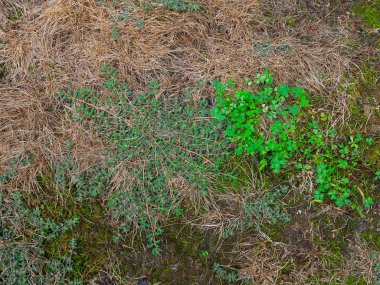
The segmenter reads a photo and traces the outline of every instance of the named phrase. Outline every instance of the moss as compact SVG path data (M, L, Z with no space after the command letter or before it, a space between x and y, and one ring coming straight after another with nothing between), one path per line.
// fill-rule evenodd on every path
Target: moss
M377 143L374 147L370 148L366 154L366 162L377 167L379 170L380 168L380 143Z
M76 255L73 256L73 263L74 272L71 277L76 277L86 282L90 280L104 269L111 256L119 262L119 276L125 276L150 274L153 280L166 284L181 278L181 284L195 284L201 276L208 275L212 252L211 247L215 247L217 240L213 236L205 234L188 226L174 224L165 229L165 235L162 242L163 254L158 258L153 256L141 246L142 241L137 237L133 244L133 249L126 248L113 242L114 229L107 218L107 210L97 199L93 198L78 202L75 198L75 189L55 189L51 175L47 174L40 175L37 179L42 189L33 197L28 197L34 204L43 201L44 205L43 213L45 217L52 219L58 223L74 215L79 217L80 223L72 230L60 236L55 240L43 245L47 256L53 258L60 258L67 252L70 238L74 237L77 242ZM210 257L202 258L199 254L203 251L210 251ZM171 267L178 264L177 269ZM192 277L188 278L188 272Z
M62 235L57 239L47 244L45 248L49 255L58 258L62 256L67 249L70 238L74 237L77 242L77 255L73 256L74 264L74 276L86 280L100 271L104 266L107 260L108 252L117 246L112 243L113 230L105 216L105 209L101 206L99 202L93 201L86 201L84 206L76 204L69 214L79 216L81 222L74 229ZM61 205L50 210L50 215L57 215L59 219L63 219L67 214L65 210L65 206Z
M370 27L371 28L380 28L380 0L370 0L368 1L364 1L358 2L354 5L353 9L353 13L358 16L361 17L366 26Z
M348 276L345 281L344 284L349 285L366 285L368 284L367 281L365 281L363 277L353 276Z
M370 230L363 233L361 233L361 235L370 245L375 247L377 249L375 250L380 250L380 237L379 233L376 230L372 229L374 230Z
M293 270L294 272L295 267L294 269L294 264L292 262L288 262L281 268L281 272L280 276L289 275Z
M177 284L199 284L199 281L211 274L210 267L214 258L218 258L217 254L213 250L218 240L209 235L189 226L177 225L171 225L170 228L164 231L168 233L164 239L163 248L164 252L161 258L160 266L154 269L151 275L152 280L152 284L156 283L165 284L172 284L174 279ZM203 257L201 253L207 251L208 255Z
M39 185L42 189L49 189L53 187L54 185L54 181L52 176L48 174L47 174L42 173L37 175L36 179Z
M362 278L364 277L352 276L348 276L345 281L344 284L349 285L365 285L369 284Z
M358 121L360 126L361 126L365 124L366 118L362 103L362 96L358 89L358 85L354 83L347 89L347 93L350 95L349 102L349 112L351 117L350 126L353 127L355 126Z
M366 124L368 119L365 113L364 109L364 105L374 105L380 98L376 98L378 93L378 79L380 75L376 68L373 64L363 64L361 68L361 72L358 72L355 76L351 78L347 78L347 82L346 87L341 86L339 89L343 89L342 91L346 92L349 96L349 111L351 116L350 125L351 129L363 128Z
M191 257L197 257L202 249L202 245L204 238L200 233L188 227L181 228L177 227L171 227L169 237L168 235L168 240L174 242L176 246L176 251L182 255L185 255Z
M357 221L348 216L340 216L333 220L330 215L325 214L317 217L313 220L313 228L319 229L319 233L315 235L314 242L320 253L325 265L325 267L331 270L338 270L345 259L349 249L349 238L356 229Z
M67 251L70 239L73 237L77 240L77 254L73 256L74 264L74 276L84 280L88 280L103 268L107 260L109 251L113 251L117 254L119 250L119 246L113 243L114 228L110 225L106 214L106 210L99 201L94 198L78 202L75 198L76 194L74 189L56 189L54 183L54 179L50 173L42 173L37 176L38 183L42 190L31 196L26 196L29 206L43 205L42 215L58 223L74 216L79 217L79 224L71 230L60 236L56 239L45 244L45 251L47 255L53 258L61 258Z
M155 284L157 283L162 284L166 284L166 282L171 282L172 280L176 280L176 271L165 265L161 265L152 275L152 283Z
M48 255L54 258L58 259L62 257L64 255L68 248L70 237L71 239L71 234L67 232L58 237L57 239L49 242L45 245L45 249L48 253Z
M223 162L222 170L223 175L219 175L215 185L219 192L223 193L230 192L239 192L244 189L251 188L254 182L256 189L270 189L276 184L280 184L284 181L288 181L292 173L287 173L285 170L278 174L273 174L271 170L267 171L259 171L259 164L257 160L254 156L249 156L233 155Z
M322 248L323 246L322 257L326 263L327 266L331 269L337 269L340 265L343 259L342 253L347 249L348 245L344 240L340 239L328 239L318 243Z
M283 236L283 230L285 226L285 223L281 222L277 222L276 224L270 225L266 225L263 229L263 230L268 236L272 240L276 242L277 241L281 241Z
M78 243L78 255L74 258L75 264L75 270L79 276L94 274L100 271L104 266L107 259L108 250L114 246L112 243L113 229L109 224L105 216L105 210L97 201L92 203L89 203L84 207L80 209L78 213L81 218L81 222L73 234L76 238Z
M248 174L250 170L249 169L249 165L245 159L238 155L234 155L225 160L222 167L222 172L225 175L219 175L216 183L216 187L219 191L223 193L228 192L237 192L241 190L245 186L249 180Z
M378 84L377 82L380 75L379 72L376 67L372 64L364 64L362 67L362 75L359 79L359 81L364 88L365 88L368 93L374 93L378 91Z

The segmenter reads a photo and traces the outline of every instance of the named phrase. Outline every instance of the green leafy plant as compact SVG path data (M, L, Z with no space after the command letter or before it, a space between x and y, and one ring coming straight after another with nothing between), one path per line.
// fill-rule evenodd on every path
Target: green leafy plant
M374 284L378 284L380 281L380 256L378 253L374 253L371 255L371 259L372 267L371 265L373 280Z
M161 4L167 7L172 10L176 11L177 12L191 12L198 11L200 8L200 4L198 1L196 2L187 1L183 0L154 0L154 2Z
M173 11L178 12L195 12L200 10L200 4L198 1L196 2L181 0L164 0L142 1L113 1L109 7L114 11L111 15L110 19L114 26L112 29L111 34L112 38L116 40L122 36L120 31L123 25L135 25L139 29L144 28L146 19L148 13L155 9L156 5L152 5L152 2L159 4L164 7ZM99 5L103 5L105 1L102 1ZM142 15L138 12L142 10L143 11Z
M31 160L32 160L31 156L27 153L26 153L19 156L14 159L9 161L4 170L2 174L0 174L0 185L9 183L12 179L17 173L18 169L22 167L25 167L30 164Z
M242 231L249 228L253 228L259 232L263 226L269 225L273 225L280 222L287 223L290 219L290 215L281 210L280 198L289 192L288 187L284 186L280 186L270 191L269 191L260 196L253 197L246 200L243 206L242 213L238 219L231 219L229 224L226 225L223 231L223 237L228 238L235 235L237 231Z
M282 84L277 87L272 87L273 78L267 69L262 74L258 74L254 82L259 85L260 91L255 93L250 86L254 83L249 78L245 78L245 82L251 90L236 88L236 84L231 80L225 84L214 80L213 84L217 97L215 106L212 112L213 116L225 124L225 137L235 145L235 153L249 155L258 160L259 164L258 170L263 171L269 165L275 174L293 167L303 172L308 171L314 171L316 186L314 197L315 202L331 201L339 207L347 206L362 213L362 206L369 209L374 202L368 194L376 185L365 182L369 179L354 179L361 176L358 166L369 169L367 177L371 178L373 171L364 161L365 151L374 144L373 138L364 138L361 133L344 138L338 138L336 129L321 131L320 124L329 119L322 115L319 122L306 111L309 105L310 100L305 90L299 87L292 87ZM379 179L377 171L371 181Z
M119 31L118 28L114 27L116 28L112 28L112 38L116 40L118 40L120 37L121 36Z
M340 143L338 147L334 144L324 144L323 138L317 149L318 153L313 156L313 161L316 166L316 182L318 185L314 197L315 201L320 202L324 200L327 195L332 202L333 200L338 207L346 206L350 206L354 209L361 211L360 207L354 196L358 194L362 197L364 208L370 208L373 203L372 198L364 196L364 193L354 185L358 185L354 178L355 176L359 176L357 169L364 155L365 150L369 147L368 140L364 140L361 134L359 133L355 136L350 136L349 140L345 143ZM314 142L315 142L315 139L310 139Z
M17 9L10 15L9 19L12 21L16 21L15 22L20 20L24 13L22 9Z
M160 238L163 232L164 222L172 217L179 217L183 212L183 184L201 198L207 196L209 183L207 177L211 175L217 175L217 167L222 162L227 143L220 141L221 124L209 115L208 101L204 99L198 102L196 107L188 95L172 98L157 98L159 87L158 82L152 82L147 88L147 93L134 94L129 88L127 83L121 80L117 71L109 66L104 66L102 70L104 75L104 85L99 91L89 87L84 87L73 92L69 90L61 93L61 100L73 110L70 117L104 138L109 144L109 148L102 153L102 163L80 172L70 155L66 155L69 161L65 168L66 185L77 188L78 199L83 199L87 196L97 196L105 193L105 190L114 189L107 195L108 207L114 219L120 223L119 232L113 240L121 241L129 234L136 231L144 233L147 243L153 254L160 254ZM115 184L114 179L120 169L127 169L128 178Z
M48 258L44 248L45 243L50 240L58 238L62 234L72 229L79 221L78 217L73 216L62 223L58 224L49 219L42 218L42 209L38 207L30 209L26 206L20 193L16 191L10 196L0 195L0 283L13 285L36 284L83 284L78 280L72 277L73 263L72 258L75 253L76 244L74 239L71 239L66 254L59 259Z
M238 277L236 272L229 272L222 267L219 263L214 263L213 266L213 270L216 277L221 280L229 282L227 283L229 284L236 284Z
M201 251L199 254L200 257L203 258L207 258L209 256L209 252L207 251Z
M214 262L212 266L212 269L215 276L217 278L224 284L252 284L252 280L249 278L243 275L241 271L230 267L227 268L219 263L220 262Z
M259 84L263 84L262 90L255 94L254 92L242 89L237 89L230 95L230 89L235 87L235 82L229 81L226 85L216 81L212 82L217 94L216 105L212 112L217 119L226 123L226 129L225 134L228 140L236 144L235 153L240 154L245 153L249 155L256 155L261 158L260 165L260 170L265 168L268 163L275 173L279 173L281 168L287 164L298 148L298 143L296 135L296 131L299 127L297 118L301 110L309 105L309 100L305 91L299 87L294 87L290 88L283 84L276 88L270 86L273 82L273 77L267 70L262 74L258 74L255 83Z
M368 1L358 2L357 1L353 7L353 11L356 15L360 16L368 27L376 29L380 28L380 1L378 0L370 0Z

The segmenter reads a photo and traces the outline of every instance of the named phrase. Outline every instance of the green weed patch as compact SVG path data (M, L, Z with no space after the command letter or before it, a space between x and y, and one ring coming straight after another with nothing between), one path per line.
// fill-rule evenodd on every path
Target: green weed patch
M62 101L73 108L72 119L83 124L106 139L110 145L110 151L104 151L104 163L95 166L83 173L76 168L74 161L68 165L63 165L63 170L57 169L61 174L56 176L63 186L71 185L78 189L78 199L103 194L105 189L115 188L108 200L108 206L114 218L120 222L120 234L114 237L116 242L122 240L126 234L138 229L145 233L148 244L155 254L159 254L160 237L163 232L162 223L172 216L181 216L185 210L182 205L183 195L183 183L200 197L207 197L208 182L207 177L210 173L217 173L217 167L222 161L226 143L220 140L220 122L210 117L208 103L205 99L197 102L197 108L189 97L164 99L156 97L158 93L158 83L154 82L148 87L149 91L143 94L132 94L126 82L121 81L115 69L105 66L103 70L105 82L103 90L97 90L87 87L72 92L69 90L61 94ZM119 180L116 185L113 179L121 167L128 170L128 177Z
M213 85L217 93L216 105L212 112L213 116L225 124L225 137L235 145L235 153L240 155L244 154L252 156L260 165L259 170L263 171L268 167L277 174L290 168L294 171L313 171L316 185L314 196L314 202L332 202L339 207L347 206L361 213L363 208L370 208L374 201L370 196L377 186L378 170L365 162L365 153L375 143L372 137L364 138L362 134L351 135L347 138L338 136L336 129L322 131L323 118L315 120L308 111L310 99L305 90L299 87L289 87L284 84L273 88L273 76L266 71L262 74L258 74L255 82L261 88L256 94L251 87L253 80L246 79L247 89L236 88L235 82L230 81L226 84L215 81ZM364 172L367 178L362 177Z
M36 284L83 284L78 280L70 277L73 270L73 256L75 256L76 244L76 239L70 239L66 252L59 258L48 259L45 255L44 246L47 242L56 239L66 232L72 229L79 221L78 217L74 216L67 219L61 223L55 223L51 219L42 217L42 209L38 207L30 209L26 206L20 193L15 191L11 196L7 197L4 195L0 195L0 255L1 259L0 266L0 283L4 284L21 285L28 284L32 281Z

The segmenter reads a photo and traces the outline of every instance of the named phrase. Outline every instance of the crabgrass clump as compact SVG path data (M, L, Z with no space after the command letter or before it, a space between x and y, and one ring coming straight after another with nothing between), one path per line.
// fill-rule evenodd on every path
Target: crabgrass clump
M213 116L225 124L225 137L235 144L235 153L249 155L259 161L259 171L264 170L269 163L271 170L276 174L290 170L310 171L314 172L316 185L314 201L318 202L331 201L339 207L348 206L361 213L363 206L369 209L374 202L370 194L376 187L375 177L377 169L365 162L365 153L375 143L371 137L364 138L362 134L358 133L347 138L337 136L336 130L320 131L321 122L313 118L307 110L310 100L305 90L300 87L289 87L284 84L272 88L273 78L267 70L262 74L257 75L255 82L262 88L256 94L252 90L236 89L236 84L230 80L226 85L217 81L212 84L216 89L216 105L212 111ZM250 80L246 80L248 87L254 83Z
M0 80L6 76L12 68L13 67L9 64L4 63L0 63ZM2 43L0 43L0 51L2 48Z
M72 229L78 222L78 218L74 216L59 224L42 217L41 208L37 207L31 210L27 208L20 193L15 191L11 196L0 195L0 261L0 283L13 285L36 284L82 284L79 280L71 279L70 275L73 269L73 263L72 258L75 253L76 241L71 239L66 252L60 259L48 259L43 249L46 242L57 238L62 234Z
M201 198L207 196L208 176L216 172L217 165L222 161L226 143L220 140L220 122L209 117L208 101L204 99L198 102L196 107L189 96L169 98L157 98L159 89L158 82L153 82L148 87L148 92L141 94L133 94L127 83L121 80L117 71L106 65L102 70L104 75L104 87L100 90L88 87L73 91L68 90L61 95L62 102L71 106L73 119L101 135L111 146L101 154L103 162L81 173L69 171L66 176L70 182L78 191L78 198L82 199L88 196L95 196L104 193L105 189L113 189L108 198L108 207L114 219L120 223L119 234L115 236L115 241L121 241L129 234L137 230L144 233L148 246L155 255L160 253L160 238L163 233L162 224L172 216L181 216L184 211L182 201L187 188ZM121 168L126 171L124 177L114 180ZM75 179L70 178L75 174Z

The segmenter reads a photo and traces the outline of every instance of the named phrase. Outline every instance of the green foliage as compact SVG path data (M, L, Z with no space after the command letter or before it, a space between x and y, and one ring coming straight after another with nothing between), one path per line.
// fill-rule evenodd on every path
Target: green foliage
M200 3L198 2L193 2L182 0L154 0L154 2L161 4L167 7L171 10L178 12L192 12L200 10Z
M79 178L78 176L79 174L79 168L75 159L71 151L72 145L72 141L66 141L64 147L64 159L61 161L57 161L59 160L53 162L54 178L55 185L60 189L64 189L71 184L76 184ZM66 178L69 176L69 179Z
M0 63L0 79L9 73L9 72L12 68L12 65L10 64L4 63ZM0 51L3 48L1 42L0 44Z
M372 63L370 58L366 64L362 64L360 68L360 72L354 76L350 76L346 73L346 82L345 82L338 86L339 91L347 93L349 95L348 100L350 116L352 117L351 122L348 122L352 128L359 123L362 124L366 124L368 119L365 113L364 109L364 105L373 106L372 110L374 117L380 118L380 110L374 107L379 104L378 103L377 95L378 91L378 80L380 73L376 67ZM342 126L346 128L348 126Z
M201 251L199 254L200 257L203 258L207 258L209 256L209 252L207 251Z
M138 4L130 1L120 1L116 3L114 1L110 7L114 10L110 19L114 26L112 30L112 39L119 39L121 35L119 29L123 24L133 24L140 29L144 27L145 17L139 17L136 12L136 9L139 8ZM147 7L145 4L144 6L146 9ZM147 1L143 3L148 3Z
M275 88L271 87L273 76L266 70L262 74L258 74L254 82L260 84L261 90L255 94L252 90L235 89L235 83L230 80L226 85L217 81L212 82L217 96L216 105L212 111L213 116L225 124L225 137L236 145L235 152L240 155L245 154L250 155L259 160L259 171L264 170L268 164L275 174L293 167L303 172L314 171L316 186L314 198L314 202L332 201L339 207L348 206L362 214L362 206L369 209L374 202L367 194L377 187L373 182L378 176L372 177L373 170L369 164L364 162L365 153L374 143L373 138L365 138L359 133L352 135L347 138L338 138L335 129L322 132L319 125L329 119L325 116L321 116L320 121L313 119L309 113L305 111L309 104L308 94L300 87L288 87L284 83ZM245 79L246 85L251 86L253 82L249 79ZM364 173L359 168L365 168L369 171Z
M112 38L116 40L121 37L120 29L123 25L127 25L131 24L135 25L139 29L144 28L146 18L148 13L155 9L156 5L151 4L156 3L173 11L178 12L195 12L200 10L200 3L196 2L181 0L153 0L151 1L113 1L111 4L111 8L114 10L110 19L114 26L112 30ZM143 11L143 15L138 14L138 10ZM99 5L103 5L104 1L98 2Z
M16 9L10 16L9 18L10 20L15 22L19 20L20 20L23 15L24 14L22 9Z
M349 285L366 285L368 284L363 277L353 276L348 276L346 279L344 284Z
M43 249L44 245L47 241L55 239L67 231L73 228L78 222L78 218L74 216L59 224L55 223L49 219L44 219L41 214L42 209L37 207L31 210L27 208L19 192L15 192L9 197L1 196L0 199L0 272L0 283L12 285L37 284L81 284L80 281L70 278L70 274L73 266L72 257L75 253L76 243L73 238L70 242L66 254L59 259L48 259Z
M223 237L228 238L235 235L237 231L242 231L249 228L253 228L256 230L261 230L261 227L267 225L273 225L280 222L287 223L290 219L290 215L282 211L280 202L280 198L288 192L288 188L285 186L281 186L267 192L260 196L250 198L244 202L242 214L238 219L231 219L229 224L223 229Z
M361 183L366 181L365 177L362 179L356 179L362 175L358 168L363 160L365 152L371 144L371 140L364 140L363 136L358 132L355 136L351 136L344 142L332 144L325 143L327 140L319 129L319 128L314 120L312 128L313 135L308 138L308 141L311 146L306 150L303 151L303 156L310 160L315 166L317 188L314 194L314 198L316 202L321 202L327 198L335 203L338 207L347 206L357 210L361 213L361 207L356 197L361 195L363 204L365 208L370 208L373 203L372 198L366 197L360 187L366 188L366 185L360 186ZM314 147L314 151L311 152L312 147Z
M119 31L118 28L114 27L116 28L112 28L112 38L116 40L120 38L120 36L121 36Z
M235 272L228 272L218 263L214 263L213 265L213 269L214 273L217 278L228 282L228 284L236 284L237 280L237 273Z
M0 185L9 183L12 179L17 173L18 169L21 167L26 167L31 161L31 156L27 153L26 153L19 156L14 159L9 161L4 170L2 174L0 174Z
M263 74L258 74L255 83L259 84L263 84L263 89L256 94L249 91L241 89L237 89L232 96L228 95L228 91L236 85L231 81L226 85L216 81L212 82L217 94L216 106L211 113L218 119L227 123L225 134L228 140L237 144L235 151L238 154L246 153L249 155L256 155L261 157L260 166L260 170L264 169L268 163L275 173L279 173L281 168L287 164L298 148L298 143L295 131L299 128L297 116L309 103L308 97L305 91L299 87L294 87L290 88L283 84L276 88L270 86L273 82L273 78L266 69ZM264 129L263 125L268 127Z
M241 274L241 271L237 270L238 269L228 268L228 269L217 262L214 262L212 266L213 274L214 272L215 277L219 279L221 283L226 284L252 284L252 283L251 279Z
M293 50L292 49L291 45L290 45L286 43L279 43L277 46L275 45L271 42L256 42L253 44L253 48L257 51L260 56L265 57L271 55L275 53L288 53Z
M380 282L380 255L377 253L373 253L371 257L372 265L372 270L373 280L374 284L379 284Z
M216 167L222 162L225 143L219 140L221 125L217 120L210 118L207 99L199 101L196 107L189 96L170 98L158 98L158 82L151 82L145 94L133 94L127 83L121 80L116 70L106 66L102 69L104 76L104 86L99 90L87 87L72 92L68 90L61 94L62 101L73 109L72 118L102 136L111 146L103 152L103 162L83 172L78 171L72 162L65 166L66 185L76 187L79 199L100 194L106 189L114 189L108 199L108 207L114 219L120 222L119 233L113 240L120 241L136 229L145 234L148 245L154 254L158 254L163 222L172 216L180 216L183 211L181 190L184 182L198 197L206 196L208 185L207 176L216 172ZM115 185L112 181L120 168L128 170L126 179ZM67 155L67 161L73 160Z
M370 0L365 2L367 3L365 4L359 2L355 3L353 11L356 15L360 16L363 20L369 27L377 29L380 28L380 0Z

